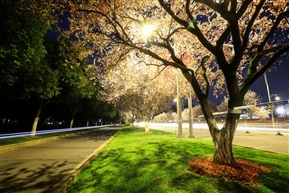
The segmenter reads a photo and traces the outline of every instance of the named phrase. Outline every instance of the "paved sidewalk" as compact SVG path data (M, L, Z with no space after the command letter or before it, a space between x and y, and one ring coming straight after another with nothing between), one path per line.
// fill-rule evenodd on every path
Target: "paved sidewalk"
M59 193L66 189L67 184L71 178L77 174L79 170L103 148L106 144L121 128L119 127L106 128L85 133L55 140L32 146L18 149L7 152L1 153L0 189L0 192L10 193L41 193L45 192L54 193Z

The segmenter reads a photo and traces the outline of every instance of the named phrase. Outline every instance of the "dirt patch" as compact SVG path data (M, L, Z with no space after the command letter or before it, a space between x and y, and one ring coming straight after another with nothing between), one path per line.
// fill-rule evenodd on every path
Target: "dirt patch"
M225 165L221 165L213 163L213 158L201 158L199 159L195 159L191 161L188 163L194 173L196 173L202 176L208 176L221 178L225 180L226 181L234 181L245 182L253 184L257 183L259 178L259 174L261 173L268 172L269 168L256 164L258 163L251 162L247 160L241 159L236 159L236 163L235 164L231 166Z

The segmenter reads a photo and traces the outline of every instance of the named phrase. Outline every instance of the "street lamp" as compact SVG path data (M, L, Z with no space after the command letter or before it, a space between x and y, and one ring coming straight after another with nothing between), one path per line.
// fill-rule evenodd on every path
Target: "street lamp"
M268 81L266 74L266 73L265 71L264 76L265 82L267 90L268 98L268 100L270 104L271 117L272 121L273 128L275 128L275 122L273 109L275 108L273 104L272 103L271 97L274 96L275 96L275 100L280 100L280 97L276 94L270 95L270 91Z
M154 25L146 24L142 26L141 31L142 37L146 42L148 38L150 38L151 35L156 28Z
M270 95L271 99L272 97L276 97L274 98L275 100L276 101L277 101L281 99L279 95L280 94L274 94Z
M188 102L189 116L189 136L190 138L194 138L193 131L193 121L192 108L192 104L191 91L188 98Z
M179 92L179 87L178 76L176 77L177 81L177 114L178 130L178 136L176 137L181 138L183 138L182 127L182 115L181 117L182 109L181 111L182 107L181 100Z

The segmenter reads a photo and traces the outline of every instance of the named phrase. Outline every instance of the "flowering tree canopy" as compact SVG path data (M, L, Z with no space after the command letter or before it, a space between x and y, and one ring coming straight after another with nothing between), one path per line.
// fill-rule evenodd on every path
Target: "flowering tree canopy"
M70 35L81 41L87 41L93 48L98 49L101 60L100 63L107 68L116 66L129 57L134 60L143 62L148 65L153 65L165 68L171 66L180 69L183 75L191 85L200 102L212 136L215 147L214 162L224 164L231 164L235 162L232 151L232 141L238 122L240 114L234 107L242 105L246 93L251 85L265 72L273 65L279 62L282 55L288 53L289 47L288 26L289 4L287 0L170 0L114 0L110 1L106 0L59 0L71 15ZM215 95L226 91L229 97L227 118L223 128L218 128L214 117L209 107L208 98L210 88L214 88Z
M165 79L163 74L160 75L159 72L158 67L152 66L148 67L144 70L145 65L138 63L133 63L133 61L126 61L128 62L117 66L114 68L107 71L105 75L102 75L105 92L106 100L114 103L117 108L124 114L126 114L127 120L128 121L132 122L136 120L141 121L151 121L152 118L158 114L169 109L171 105L172 100L176 93L176 86L174 82L169 83L165 83L166 79Z

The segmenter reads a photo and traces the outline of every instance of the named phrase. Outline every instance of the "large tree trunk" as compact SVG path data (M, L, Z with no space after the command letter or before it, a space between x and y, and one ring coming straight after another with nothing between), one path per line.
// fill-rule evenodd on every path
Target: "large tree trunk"
M214 163L226 165L231 165L235 163L235 159L232 150L232 144L234 136L238 123L240 115L241 110L233 110L235 105L236 106L240 106L241 103L242 105L242 100L234 101L234 103L233 104L231 100L229 105L230 109L227 114L226 121L223 128L219 130L217 126L216 121L213 115L212 114L207 101L205 100L200 100L202 107L207 123L209 127L210 133L212 137L214 145Z
M244 97L247 90L245 90L241 93L238 89L238 82L236 78L236 73L234 68L226 69L226 73L224 73L226 80L227 90L229 94L228 109L227 117L225 124L223 128L219 130L217 125L216 120L211 110L208 102L209 84L208 79L207 81L206 90L205 94L201 89L201 87L195 77L193 73L191 74L185 71L182 71L187 80L190 82L198 98L208 125L210 133L212 137L214 145L214 163L227 165L231 165L235 163L235 159L232 150L232 144L234 136L235 131L237 127L240 115L241 110L234 110L234 108L242 105L243 103ZM206 62L206 57L202 58L202 63Z
M229 112L227 116L225 125L224 126L221 130L215 132L215 135L211 137L213 137L214 147L214 162L218 164L231 165L235 163L235 159L232 150L232 144L235 132L238 124L239 116L241 114L234 112L236 113L233 113Z

